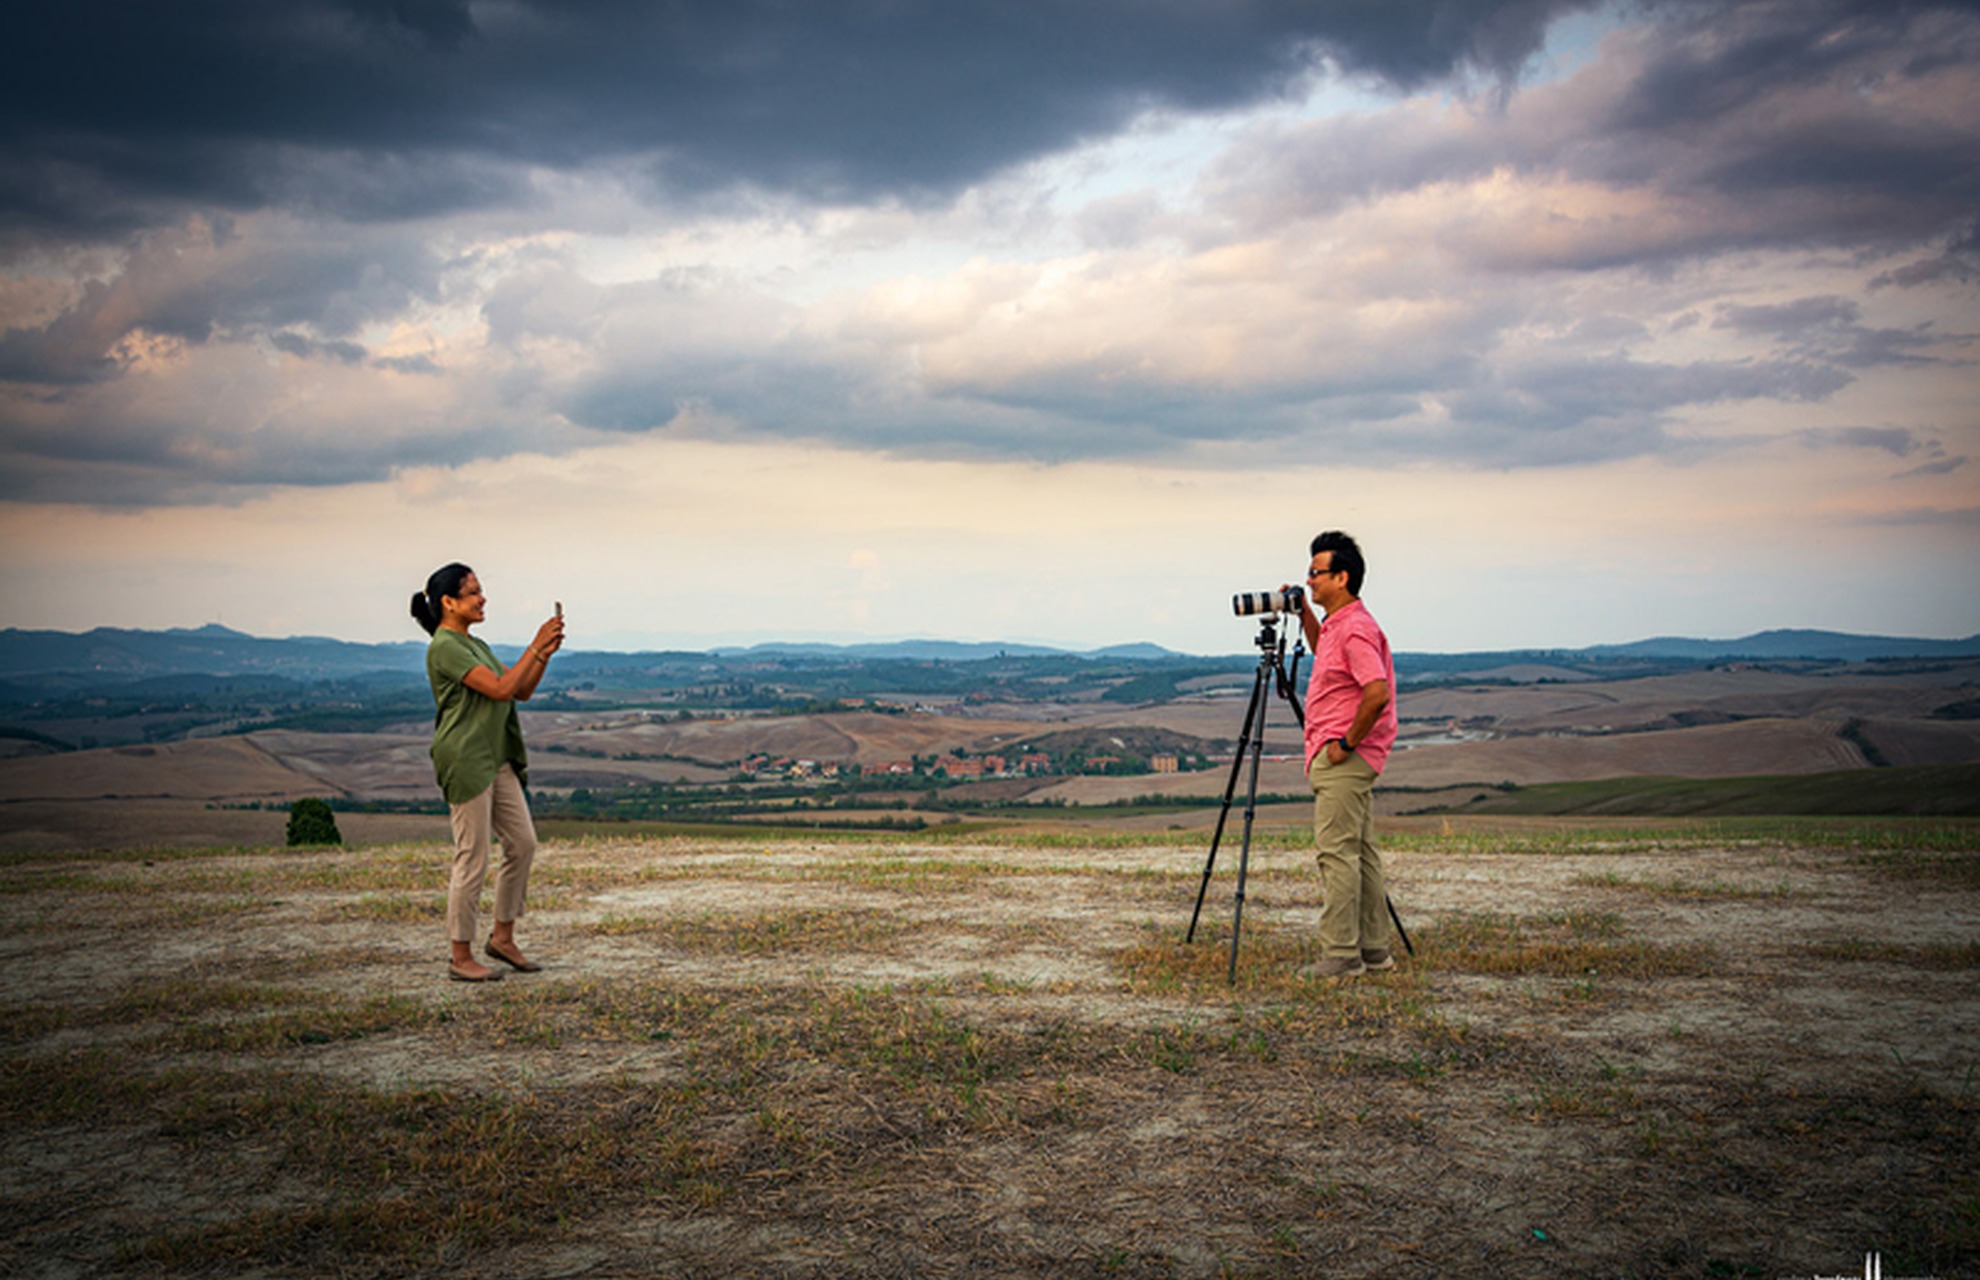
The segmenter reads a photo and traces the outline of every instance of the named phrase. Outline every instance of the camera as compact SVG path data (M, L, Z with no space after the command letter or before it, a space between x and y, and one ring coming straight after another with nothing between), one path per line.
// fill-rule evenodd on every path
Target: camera
M1295 614L1300 612L1305 596L1304 588L1300 586L1291 586L1282 591L1240 593L1233 596L1233 609L1236 616L1248 616L1267 613Z

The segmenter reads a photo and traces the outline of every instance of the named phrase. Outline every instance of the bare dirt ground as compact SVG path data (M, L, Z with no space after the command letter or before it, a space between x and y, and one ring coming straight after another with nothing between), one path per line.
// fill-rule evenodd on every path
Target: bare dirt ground
M1254 852L1235 985L1227 982L1236 855L1221 859L1196 943L1182 941L1204 865L1194 834L546 842L519 935L547 969L483 987L443 982L439 844L122 853L18 848L0 861L0 953L12 977L0 1041L0 1275L830 1276L857 1275L1795 1276L1857 1274L1874 1251L1885 1275L1980 1275L1980 889L1971 827L1667 828L1501 822L1396 824L1390 850L1391 892L1418 949L1393 973L1335 987L1308 980L1319 892L1298 830L1266 832Z

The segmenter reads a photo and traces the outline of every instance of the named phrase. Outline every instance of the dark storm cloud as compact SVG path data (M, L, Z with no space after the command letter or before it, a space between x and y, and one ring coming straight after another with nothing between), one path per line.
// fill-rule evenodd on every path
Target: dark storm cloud
M1980 198L1980 133L1956 102L1932 101L1935 84L1980 65L1980 39L1970 3L1891 3L1886 0L1772 0L1701 18L1673 33L1595 127L1604 141L1589 154L1589 171L1613 181L1655 182L1673 192L1691 190L1752 199L1786 195L1827 200L1827 210L1774 229L1777 240L1819 228L1850 240L1937 234L1953 221L1968 219Z
M1554 362L1496 372L1444 397L1453 425L1447 444L1455 452L1505 465L1550 465L1683 452L1697 447L1669 436L1667 427L1678 410L1731 402L1762 400L1805 402L1823 399L1849 383L1849 376L1835 369L1794 361L1704 361L1681 365L1650 363L1617 358Z
M270 411L265 420L216 425L199 411L205 408L122 406L120 412L103 416L86 432L60 426L14 426L0 438L0 501L82 503L102 507L234 503L281 486L328 488L384 480L407 467L454 465L471 458L504 456L526 448L556 450L570 447L569 435L498 411L474 415L470 425L455 424L446 432L428 431L386 415L355 413L313 415L306 411Z
M1922 478L1950 474L1966 466L1970 460L1967 456L1950 454L1943 440L1931 434L1903 427L1845 427L1807 430L1799 433L1802 442L1811 448L1833 448L1867 450L1885 453L1902 460L1923 459L1911 467L1894 473L1894 479Z
M406 357L378 357L371 362L375 367L399 373L429 375L440 374L443 370L443 366L429 356L410 356Z
M1854 325L1861 312L1860 304L1834 295L1806 298L1783 304L1761 305L1728 305L1722 309L1719 325L1747 332L1769 334L1775 336L1795 336L1812 329L1848 328Z
M1898 473L1898 478L1928 477L1949 474L1966 466L1970 460L1966 455L1939 459Z
M267 335L267 341L276 349L303 359L328 358L347 365L361 364L369 354L361 344L344 341L322 342L294 332L282 331Z
M1971 283L1980 279L1980 223L1976 223L1952 239L1940 253L1920 258L1881 274L1870 282L1870 289L1875 290L1893 287L1914 288L1939 282Z
M1929 350L1950 338L1963 338L1971 335L1942 335L1923 324L1909 329L1871 328L1859 323L1862 307L1852 300L1834 296L1802 298L1788 303L1752 306L1733 304L1722 307L1718 327L1780 339L1798 356L1858 369L1886 365L1938 363Z
M573 167L598 159L649 158L674 191L748 186L838 197L953 190L1005 166L1111 130L1146 108L1211 109L1250 103L1299 82L1321 59L1407 88L1468 68L1506 79L1538 48L1549 20L1587 0L1397 0L1383 4L1313 4L1290 0L1060 0L1056 3L736 0L528 0L472 7L443 0L200 0L70 0L13 14L0 74L0 207L8 225L93 234L159 219L184 206L305 208L351 216L401 217L523 198L507 164Z
M1594 77L1536 90L1464 121L1401 113L1332 119L1262 136L1230 157L1213 179L1213 196L1256 223L1326 213L1356 200L1507 171L1655 192L1697 204L1691 215L1667 225L1555 242L1542 259L1477 254L1484 265L1599 269L1750 247L1816 244L1908 246L1972 233L1980 196L1980 133L1971 112L1973 77L1980 72L1980 4L1870 0L1732 0L1722 3L1673 1L1645 6L1658 21L1627 34ZM1959 249L1912 269L1911 280L1960 270Z
M1878 450L1900 458L1907 457L1932 446L1920 438L1918 433L1906 428L1847 427L1812 430L1803 433L1803 439L1813 446L1834 446Z
M357 362L367 353L349 337L364 325L436 294L446 264L416 238L362 230L260 224L249 234L238 234L223 220L148 233L136 239L113 280L91 279L63 311L42 324L14 325L0 332L0 382L66 386L112 378L123 368L116 352L135 330L196 345L216 340L263 340L292 355Z
M30 384L44 389L79 385L114 377L119 367L109 350L123 337L121 332L109 333L91 323L101 310L108 287L96 281L85 289L81 302L45 325L12 327L0 333L0 383Z

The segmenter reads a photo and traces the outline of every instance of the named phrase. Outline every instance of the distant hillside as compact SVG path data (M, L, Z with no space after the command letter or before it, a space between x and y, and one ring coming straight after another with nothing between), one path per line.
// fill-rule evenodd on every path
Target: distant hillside
M1951 658L1980 656L1980 635L1952 640L1922 639L1850 634L1825 631L1784 629L1765 631L1734 640L1706 640L1675 637L1660 637L1619 645L1592 646L1580 652L1593 656L1606 655L1679 658L1695 661L1767 660L1803 660L1859 662L1892 659Z
M133 680L147 677L190 674L215 675L271 674L306 680L332 678L384 671L423 671L425 642L409 641L391 644L362 644L321 637L260 638L212 623L201 628L158 631L100 628L83 633L8 628L0 633L0 678L16 681L31 677L78 676L92 683L106 679Z
M200 628L151 631L104 627L81 633L9 628L0 631L0 680L63 675L130 680L154 676L272 674L301 679L323 679L377 671L416 672L423 670L424 640L371 644L320 637L263 638L211 623ZM844 662L850 660L973 662L1026 657L1161 661L1185 656L1145 642L1115 645L1080 653L1031 644L913 640L847 645L783 642L698 652L670 651L622 652L567 650L557 666L625 669L692 662L794 658Z
M0 632L0 683L15 699L37 692L72 692L102 684L178 675L270 675L305 681L331 680L384 672L418 675L423 669L424 641L369 644L319 637L262 638L217 625L160 631L101 628L82 633L8 628ZM1813 630L1774 630L1728 641L1669 637L1577 649L1398 654L1399 677L1404 683L1466 679L1612 679L1690 664L1736 661L1854 662L1980 657L1980 636L1949 640L1854 635ZM868 663L882 684L910 664L957 664L968 667L1030 662L1060 665L1148 663L1150 672L1215 670L1254 663L1252 655L1186 656L1146 642L1120 644L1079 653L1029 644L911 640L851 645L776 643L699 652L565 651L552 671L572 680L580 673L662 675L670 682L726 678L766 668L848 670Z
M1531 683L1629 679L1737 662L1836 665L1866 663L1939 662L1980 657L1980 636L1949 640L1858 635L1814 630L1776 630L1728 640L1664 637L1617 645L1600 645L1574 649L1443 653L1397 652L1398 680L1404 687L1468 682Z

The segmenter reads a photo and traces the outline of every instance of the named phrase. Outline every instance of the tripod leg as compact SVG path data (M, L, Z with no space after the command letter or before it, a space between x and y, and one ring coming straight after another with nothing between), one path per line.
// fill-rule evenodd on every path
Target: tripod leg
M1413 957L1415 953L1413 945L1402 923L1391 898L1385 894L1385 902L1391 919L1407 953Z
M1241 932L1241 926L1248 869L1248 858L1253 828L1258 780L1264 734L1263 717L1261 713L1259 729L1253 744L1246 806L1243 819L1241 850L1235 903L1227 982L1234 985Z
M1262 666L1255 679L1212 839L1186 941L1192 943L1237 785L1239 773L1243 766L1247 747L1251 741L1254 724L1258 723L1259 737L1262 741L1262 711L1266 702L1265 672Z

